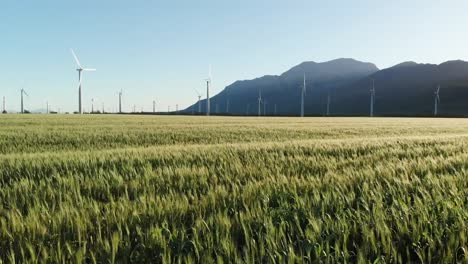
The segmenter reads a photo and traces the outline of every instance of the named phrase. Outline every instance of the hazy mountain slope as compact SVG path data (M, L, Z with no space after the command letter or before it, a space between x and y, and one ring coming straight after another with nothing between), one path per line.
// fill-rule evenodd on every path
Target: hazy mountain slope
M300 87L303 82L304 71L306 73L307 85L308 89L307 94L306 113L311 114L318 114L323 110L319 98L328 87L336 87L346 85L378 71L378 69L374 64L361 62L351 59L339 59L323 63L309 62L305 62L292 68L279 76L266 76L252 80L238 81L228 86L220 93L211 98L211 112L215 114L217 108L219 113L226 113L229 100L229 114L257 114L258 110L258 95L260 90L262 93L262 97L265 103L262 107L262 113L265 108L267 114L274 114L275 104L278 114L289 115L294 115L300 112ZM198 112L198 104L194 105L184 110L186 112ZM202 102L202 112L206 112L206 104L204 99Z
M258 111L258 95L261 90L264 103L261 108L262 113L274 114L276 107L278 115L298 115L300 111L300 91L305 71L307 82L307 95L305 99L305 115L325 115L328 92L331 97L330 111L332 115L368 115L370 106L370 89L372 85L372 80L375 80L376 95L375 104L375 116L432 116L434 111L434 93L437 86L441 84L439 111L440 115L451 116L461 116L468 115L468 62L460 61L449 61L439 65L431 64L420 64L413 62L405 62L380 71L373 64L360 62L352 59L340 59L322 63L305 62L292 68L279 76L265 76L254 80L238 81L227 87L220 93L211 98L211 113L216 114L245 114L256 115ZM199 106L195 105L183 111L188 113L197 112ZM202 112L206 111L205 101L202 101ZM229 112L227 108L229 100Z
M373 78L375 81L376 97L375 102L375 111L376 115L396 115L419 116L429 116L433 114L434 108L434 93L438 85L441 85L440 95L441 101L438 112L442 115L464 115L468 114L468 105L465 103L468 99L468 63L461 61L449 61L439 65L427 64L404 63L375 73L352 84L339 87L333 90L332 109L332 113L338 115L366 115L369 113L370 99L370 90Z

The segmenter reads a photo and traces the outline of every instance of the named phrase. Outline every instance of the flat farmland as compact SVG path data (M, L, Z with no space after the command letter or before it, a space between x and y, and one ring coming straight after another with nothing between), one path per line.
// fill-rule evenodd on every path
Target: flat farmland
M304 262L371 263L463 263L468 261L468 119L364 118L280 118L84 115L1 115L0 120L0 263L299 263Z

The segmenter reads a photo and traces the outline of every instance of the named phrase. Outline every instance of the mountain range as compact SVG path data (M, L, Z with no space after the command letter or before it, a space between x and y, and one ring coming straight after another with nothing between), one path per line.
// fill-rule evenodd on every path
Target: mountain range
M337 116L364 116L369 115L370 102L370 91L374 81L375 93L374 116L432 116L434 111L435 91L440 84L440 102L438 111L440 116L468 116L468 62L462 61L449 61L438 65L432 64L420 64L413 62L404 62L389 68L380 70L372 63L358 61L353 59L337 59L323 63L309 62L304 62L279 75L268 75L252 80L236 81L214 96L210 100L212 114L246 115L258 115L258 97L261 92L262 102L260 109L262 115L285 115L290 116L299 115L300 111L301 90L305 73L307 87L305 101L305 115L314 116L321 116L326 115L328 96L330 99L330 115ZM198 101L180 113L198 113ZM206 113L206 100L201 100L201 114Z

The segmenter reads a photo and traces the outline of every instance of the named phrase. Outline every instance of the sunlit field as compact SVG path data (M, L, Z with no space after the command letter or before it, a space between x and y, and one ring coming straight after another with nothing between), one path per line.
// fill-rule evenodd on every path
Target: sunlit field
M50 262L69 263L291 263L312 262L405 263L409 262L442 263L468 262L468 119L354 118L291 118L143 116L1 115L0 120L0 263Z

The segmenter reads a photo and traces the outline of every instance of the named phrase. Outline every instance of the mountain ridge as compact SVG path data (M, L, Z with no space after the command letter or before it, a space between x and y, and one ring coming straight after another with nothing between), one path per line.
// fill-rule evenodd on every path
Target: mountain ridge
M251 109L258 109L258 93L262 91L262 115L298 115L300 111L300 90L305 72L308 90L305 100L305 115L324 115L326 107L327 98L330 94L332 115L349 116L358 116L367 115L369 111L369 92L372 78L376 84L376 91L375 114L385 116L430 116L432 112L432 99L435 87L442 84L440 111L441 115L454 116L468 116L468 110L463 107L463 100L468 101L468 62L460 60L452 60L438 64L425 64L407 61L388 68L379 70L375 64L368 62L364 62L350 58L341 58L319 63L311 61L302 62L279 75L265 75L261 77L249 80L236 81L210 99L212 114L254 115L259 113ZM196 113L199 104L195 104L179 112L186 113ZM206 108L206 100L202 100L202 113Z

